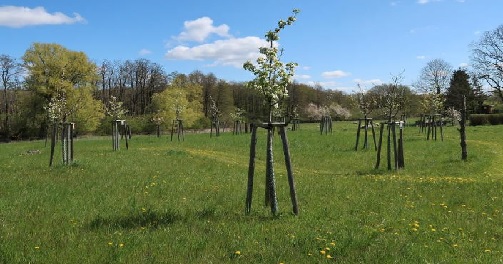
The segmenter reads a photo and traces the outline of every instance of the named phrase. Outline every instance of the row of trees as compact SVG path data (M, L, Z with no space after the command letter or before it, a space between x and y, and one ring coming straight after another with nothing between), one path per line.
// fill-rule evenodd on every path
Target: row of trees
M14 138L45 137L48 124L54 121L49 119L49 106L63 101L56 109L58 122L71 121L78 123L77 128L78 133L91 133L110 120L104 119L106 107L112 99L122 102L128 117L140 116L168 126L172 119L183 118L186 126L209 127L211 118L216 114L222 123L231 124L238 111L244 112L244 119L250 121L268 121L268 106L264 106L264 95L242 83L229 82L219 79L215 75L195 71L189 74L166 73L161 66L146 59L119 61L104 61L98 66L82 52L71 51L57 44L34 43L20 60L7 55L0 55L1 85L3 90L0 96L0 132L5 139ZM494 30L484 33L480 41L472 44L472 70L460 69L455 70L446 62L440 59L431 60L423 69L416 83L411 87L402 84L398 74L387 84L377 85L368 89L361 88L351 95L340 91L326 90L318 85L312 86L293 82L287 86L288 97L283 106L273 111L273 115L294 117L306 120L318 120L322 116L330 115L336 119L358 118L371 115L375 118L388 118L389 112L383 105L383 99L392 90L400 94L395 112L410 116L424 114L443 113L450 109L459 109L462 96L467 97L467 105L469 113L481 113L488 95L483 93L482 84L490 85L494 97L503 102L503 25Z

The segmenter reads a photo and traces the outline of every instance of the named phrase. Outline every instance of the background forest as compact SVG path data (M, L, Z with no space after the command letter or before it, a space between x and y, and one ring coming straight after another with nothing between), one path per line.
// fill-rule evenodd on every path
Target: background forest
M205 74L198 70L185 74L176 72L166 73L162 66L145 59L118 61L104 61L99 64L91 61L83 52L71 51L58 44L34 43L19 60L7 55L0 55L2 78L0 137L7 141L46 137L48 127L55 117L59 122L76 122L76 134L109 134L111 129L110 123L112 119L121 118L127 120L133 132L145 134L155 133L158 125L165 129L170 127L173 119L182 118L187 129L204 129L210 127L212 118L217 117L223 127L230 127L238 119L247 123L265 120L267 112L263 104L263 96L243 83L230 82L220 79L212 73ZM275 113L276 117L298 118L303 122L318 122L322 116L330 115L334 120L353 120L365 116L381 119L386 118L386 105L389 101L391 91L398 102L397 116L415 117L423 114L440 113L448 115L459 108L460 95L467 95L469 113L485 113L491 105L498 105L499 97L484 93L478 78L464 69L453 70L445 61L438 59L427 63L417 83L410 87L400 82L400 74L392 76L389 84L382 84L371 87L356 87L352 94L334 90L327 90L319 85L312 86L295 82L288 86L289 99ZM111 109L120 106L119 112L112 113ZM441 106L434 103L440 100Z

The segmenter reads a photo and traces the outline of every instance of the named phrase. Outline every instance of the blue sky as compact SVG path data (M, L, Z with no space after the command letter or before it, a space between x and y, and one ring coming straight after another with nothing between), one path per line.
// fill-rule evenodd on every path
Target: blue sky
M164 1L159 0L127 1L107 0L65 1L10 1L0 0L0 53L20 58L33 42L57 43L71 50L86 52L89 58L99 64L104 60L122 60L144 58L163 66L166 72L190 73L195 70L214 74L219 78L229 81L248 81L254 77L240 66L247 60L254 60L258 54L258 47L264 44L264 32L274 28L279 19L286 19L295 7L301 10L297 21L281 33L279 44L284 50L282 61L299 63L295 78L297 82L348 92L356 91L358 83L367 88L375 84L390 82L391 78L403 72L403 84L413 84L428 61L439 58L451 64L454 68L469 67L471 51L470 44L479 40L483 32L493 30L502 23L503 0L255 0L251 1L229 0L204 1L200 0Z

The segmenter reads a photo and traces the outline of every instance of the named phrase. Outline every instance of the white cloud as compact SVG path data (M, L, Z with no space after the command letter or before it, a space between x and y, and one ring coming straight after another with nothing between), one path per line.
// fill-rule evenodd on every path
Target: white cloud
M309 75L304 74L302 75L294 75L294 77L293 78L297 80L302 80L311 79L311 76Z
M358 84L362 85L363 86L371 86L380 85L384 83L379 79L372 79L368 80L358 79L354 79L353 81Z
M142 49L139 51L139 55L141 56L148 55L152 53L150 50L146 49Z
M393 6L397 6L400 2L401 1L393 1L389 3L391 4L389 5Z
M50 13L47 12L44 7L37 7L33 8L17 6L0 6L0 26L5 26L9 27L18 28L27 26L42 25L72 24L77 22L84 23L85 19L75 12L72 18L60 12Z
M253 61L260 56L259 47L267 46L267 41L261 38L249 36L251 37L225 39L223 40L218 40L212 43L204 44L192 47L180 45L172 49L168 50L165 56L167 59L178 60L212 60L214 61L213 65L229 65L241 68L243 63L249 60Z
M350 87L342 85L334 81L320 82L313 81L309 81L307 82L303 82L303 83L312 87L320 86L324 89L332 90L336 90L344 92L349 94L352 93L355 89L355 87Z
M469 67L469 64L467 63L460 63L459 66L461 68L465 68L465 69Z
M340 78L345 77L350 75L351 74L340 70L334 70L336 71L331 71L323 72L322 75L325 78Z
M422 60L426 59L426 56L422 55L419 55L415 57L418 58L416 59Z
M176 39L180 41L190 41L203 42L206 38L212 34L216 34L222 37L231 37L228 32L229 32L229 28L227 25L223 24L217 27L213 26L213 20L208 17L202 17L195 20L189 21L184 21L184 31L179 34Z

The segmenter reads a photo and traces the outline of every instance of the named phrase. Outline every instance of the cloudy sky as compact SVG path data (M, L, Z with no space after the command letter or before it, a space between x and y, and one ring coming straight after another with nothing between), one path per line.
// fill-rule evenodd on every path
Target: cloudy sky
M195 70L214 74L219 78L229 81L247 81L254 77L242 68L244 61L257 59L259 47L265 45L264 33L275 27L278 19L286 19L295 7L301 10L296 23L282 32L279 44L284 50L282 61L299 63L295 78L299 82L349 92L357 90L357 84L370 88L374 84L387 83L394 76L402 74L404 84L411 84L418 78L420 71L428 61L439 58L451 64L454 68L469 67L471 51L470 44L479 40L483 32L493 30L502 23L503 0L255 0L251 1L223 0L208 1L196 0L174 1L151 0L137 1L97 1L93 0L79 1L10 1L0 0L0 53L19 58L35 42L60 44L71 50L85 52L91 60L100 63L104 60L122 60L144 58L162 65L167 72L189 73Z

